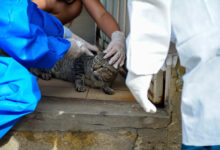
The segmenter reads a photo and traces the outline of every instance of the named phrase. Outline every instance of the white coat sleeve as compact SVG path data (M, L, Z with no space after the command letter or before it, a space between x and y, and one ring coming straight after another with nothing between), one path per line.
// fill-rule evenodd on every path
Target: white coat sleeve
M126 83L131 92L138 102L146 112L155 113L157 108L148 100L147 96L147 92L149 88L152 74L157 73L162 66L166 58L168 51L170 40L171 31L170 10L171 4L171 0L128 0L128 7L130 23L130 33L127 39L127 63L128 75L126 79Z
M168 50L170 41L171 30L170 11L171 4L171 0L128 0L128 7L130 23L130 33L127 40L127 67L129 71L135 74L140 75L145 75L157 73L163 64L167 55Z

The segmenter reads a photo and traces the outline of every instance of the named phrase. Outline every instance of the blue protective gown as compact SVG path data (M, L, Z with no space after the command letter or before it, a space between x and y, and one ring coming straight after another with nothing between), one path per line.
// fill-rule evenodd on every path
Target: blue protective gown
M34 67L43 68L52 68L58 59L62 58L70 46L70 44L67 40L63 39L63 28L62 24L58 19L47 13L37 8L37 6L29 0L0 0L1 5L0 6L1 13L0 14L0 47L12 57L0 57L0 138L23 116L34 111L41 96L36 80L36 79L26 68Z

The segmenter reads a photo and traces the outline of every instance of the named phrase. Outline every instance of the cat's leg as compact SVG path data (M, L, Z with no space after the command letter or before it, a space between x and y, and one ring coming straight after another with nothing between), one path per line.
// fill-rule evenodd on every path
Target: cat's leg
M105 94L112 95L114 94L114 89L110 88L111 87L107 84L105 84L102 88L102 89Z
M86 90L85 86L85 82L84 67L84 63L82 59L82 57L79 58L74 60L72 64L73 64L73 70L75 85L75 90L79 92L85 92Z
M47 69L43 69L31 68L30 71L32 73L38 77L44 80L50 80L52 77L52 72L51 71Z
M111 87L110 89L110 84L106 82L103 81L101 76L96 72L94 71L92 75L90 77L90 82L86 82L88 86L97 88L101 88L105 94L112 95L114 94L114 91Z
M83 75L78 75L77 77L76 75L75 84L75 90L79 92L85 92L86 91L85 84L84 80L85 82L85 80Z

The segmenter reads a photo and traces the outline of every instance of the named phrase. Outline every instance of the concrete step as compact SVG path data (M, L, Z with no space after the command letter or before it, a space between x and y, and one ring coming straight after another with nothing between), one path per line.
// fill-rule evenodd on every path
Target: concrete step
M35 112L24 117L19 121L13 129L17 131L90 131L111 129L126 128L144 129L145 128L161 128L165 127L169 124L171 119L170 114L168 108L159 108L156 114L152 114L144 112L140 106L135 102L123 101L104 101L88 99L67 98L63 98L47 97L43 96Z

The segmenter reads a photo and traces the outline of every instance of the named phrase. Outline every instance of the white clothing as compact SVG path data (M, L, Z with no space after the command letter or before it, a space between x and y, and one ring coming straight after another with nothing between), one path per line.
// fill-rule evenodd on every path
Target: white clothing
M171 23L170 22L170 5L171 0L147 0L149 1L141 0L128 0L128 4L130 23L130 32L129 36L127 40L127 67L129 71L126 80L126 84L135 98L146 112L156 113L156 107L150 102L146 96L149 85L151 80L151 76L145 76L146 74L150 75L157 72L164 62L168 51L168 46L170 42ZM147 67L149 69L143 69Z
M191 1L185 0L173 0L172 7L172 22L174 34L176 37L176 45L180 58L181 63L186 69L186 73L183 78L184 80L181 109L182 113L182 123L183 143L187 145L203 146L208 145L220 145L220 109L218 108L220 100L220 56L218 56L220 49L220 0L195 0Z
M170 41L171 24L170 21L170 5L171 0L128 0L128 4L130 24L130 31L129 35L127 39L127 67L129 71L139 75L143 75L157 73L160 68L163 64L166 58Z
M129 0L128 2L129 14L131 26L131 31L127 43L127 65L128 71L138 75L147 75L156 73L160 68L164 62L168 50L171 32L171 23L173 33L176 43L176 47L180 57L181 65L186 68L186 73L183 78L184 82L182 97L181 112L182 110L182 122L183 144L187 145L202 146L220 145L220 109L218 108L220 100L220 15L220 0L171 0L144 0Z

